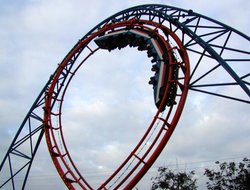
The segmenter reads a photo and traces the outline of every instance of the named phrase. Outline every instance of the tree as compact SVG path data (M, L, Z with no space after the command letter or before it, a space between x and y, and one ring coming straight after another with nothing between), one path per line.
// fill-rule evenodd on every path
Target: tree
M197 184L197 179L193 179L193 177L195 174L194 170L187 174L186 172L179 172L175 173L166 167L159 167L158 169L158 173L159 173L157 177L152 178L153 184L151 189L154 190L195 190L197 189L196 182Z
M231 162L227 163L225 162L221 163L217 161L216 164L220 165L219 166L220 171L217 171L206 169L204 175L208 177L209 181L208 183L207 181L207 186L208 190L250 190L250 159L244 158L242 162L239 162L237 165L235 162Z

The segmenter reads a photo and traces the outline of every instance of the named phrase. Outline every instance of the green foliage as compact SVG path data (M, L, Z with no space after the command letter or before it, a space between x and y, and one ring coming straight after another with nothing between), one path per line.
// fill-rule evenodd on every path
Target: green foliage
M250 159L244 158L243 161L237 164L235 162L231 162L227 163L226 162L220 163L221 162L217 162L215 163L219 165L219 171L217 171L206 169L204 174L209 180L209 182L207 182L207 186L208 190L250 190Z
M154 190L195 190L197 189L196 182L197 184L197 179L193 179L193 177L195 174L194 170L187 174L186 172L179 172L175 173L173 172L169 169L165 167L159 167L158 170L159 175L157 177L153 178L152 177L153 184L151 189Z
M218 169L216 170L205 169L204 175L208 178L208 182L206 184L208 190L250 190L250 159L244 158L241 162L237 163L233 162L224 162L220 163L219 161L215 162L218 166ZM194 179L195 172L193 171L188 173L184 172L174 172L166 167L158 167L158 176L151 179L153 183L151 190L197 190L197 179Z

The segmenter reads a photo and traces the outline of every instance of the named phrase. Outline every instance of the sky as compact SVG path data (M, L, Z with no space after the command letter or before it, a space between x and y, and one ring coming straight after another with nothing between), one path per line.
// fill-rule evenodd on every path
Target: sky
M101 21L117 12L133 6L151 3L159 3L192 10L220 21L229 25L248 35L250 30L249 20L250 14L247 8L250 6L250 2L243 0L214 1L204 0L154 0L125 0L121 1L113 0L98 1L74 0L12 0L8 1L0 0L0 125L0 161L4 157L13 137L27 112L43 87L60 62L78 40ZM86 177L95 187L106 176L109 171L115 168L138 140L152 114L153 97L151 88L147 83L151 74L149 65L144 64L147 59L146 55L130 49L115 51L111 56L107 53L98 54L85 69L81 70L74 79L65 98L64 117L65 126L71 126L64 131L66 144L81 170L88 170ZM136 187L147 190L152 183L150 179L157 175L157 167L166 165L174 170L196 170L199 181L204 181L203 173L205 167L213 168L215 160L226 161L238 161L245 157L250 157L250 128L249 105L193 92L190 92L181 118L168 144L154 165ZM66 189L57 173L47 150L45 139L43 139L36 156L27 185L27 189ZM146 94L143 98L133 87Z

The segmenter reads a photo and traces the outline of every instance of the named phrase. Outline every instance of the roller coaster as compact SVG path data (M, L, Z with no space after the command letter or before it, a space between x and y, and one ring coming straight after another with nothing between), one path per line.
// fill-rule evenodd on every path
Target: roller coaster
M64 58L37 97L17 131L9 148L0 165L0 177L5 180L0 182L0 189L25 189L31 167L41 141L45 137L50 155L59 175L68 189L76 189L93 190L92 186L77 167L71 156L64 138L62 118L62 108L66 93L73 78L81 67L87 63L90 57L94 56L99 51L111 51L128 47L138 48L136 50L146 52L152 63L153 76L149 79L149 83L153 88L153 96L157 110L152 117L152 121L146 129L144 134L131 152L115 171L99 186L98 190L115 189L132 189L144 176L161 153L173 133L181 116L189 90L247 104L250 103L250 92L249 88L250 82L250 72L248 64L250 63L250 37L227 25L213 19L192 11L166 5L149 4L129 8L113 15L98 24L79 40ZM227 81L217 81L210 76L222 72L227 73ZM215 91L219 88L232 89L237 89L237 96L231 90ZM208 69L201 72L199 68L205 65L209 65ZM242 65L243 69L234 69L235 64ZM236 45L236 41L241 42Z

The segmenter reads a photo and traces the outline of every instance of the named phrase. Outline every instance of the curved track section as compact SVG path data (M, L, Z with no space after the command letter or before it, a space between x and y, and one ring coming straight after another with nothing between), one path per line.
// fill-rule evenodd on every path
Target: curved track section
M18 130L0 166L0 176L2 180L0 186L10 189L24 189L33 160L43 135L45 131L48 146L52 159L61 177L69 189L93 189L84 178L73 162L67 149L66 142L64 142L61 118L61 110L64 96L72 78L77 71L99 48L93 40L112 30L116 30L120 27L138 27L142 29L146 28L163 37L168 42L164 45L169 57L169 73L163 99L168 97L169 90L174 86L178 89L174 95L176 103L166 107L166 111L161 113L160 109L165 106L163 101L160 106L145 134L131 153L116 171L104 182L100 185L99 189L131 189L144 175L159 155L171 136L177 123L184 105L188 90L204 93L250 104L250 95L249 84L250 72L246 64L250 62L250 38L238 31L228 26L210 18L196 13L191 10L186 10L164 5L143 5L124 10L108 18L96 26L79 41L66 56L39 95ZM174 68L178 68L178 78L175 74ZM172 59L170 54L175 54L176 59ZM59 141L63 146L58 146ZM188 55L190 60L189 67Z
M83 176L78 170L71 157L63 137L63 126L61 114L64 96L72 78L80 67L99 49L92 41L102 34L130 28L143 31L150 31L152 36L157 36L157 41L161 41L164 45L161 51L167 55L168 73L167 83L161 103L158 110L155 114L150 125L137 145L131 153L121 165L111 176L107 181L102 184L99 189L131 189L141 178L147 171L159 155L162 150L169 139L180 117L185 101L187 94L187 84L189 77L189 63L187 54L178 37L167 28L157 23L151 21L145 20L132 19L132 20L123 21L106 25L95 32L78 44L60 65L47 93L45 109L45 132L48 146L55 165L61 177L69 189L73 189L81 187L83 189L92 189ZM166 109L165 114L161 114L161 110L165 109L165 105L171 95L173 100L176 103L170 104ZM78 50L83 48L82 52L85 56L78 60ZM172 47L166 42L171 39L175 45ZM171 89L177 89L173 93ZM131 42L132 45L137 42ZM60 94L58 91L60 88ZM60 81L65 80L65 82ZM58 138L58 133L60 134Z

